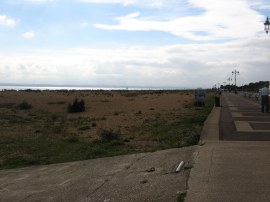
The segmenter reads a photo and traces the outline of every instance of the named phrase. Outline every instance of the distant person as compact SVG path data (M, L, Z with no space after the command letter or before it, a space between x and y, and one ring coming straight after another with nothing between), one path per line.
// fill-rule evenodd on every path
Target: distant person
M269 111L269 90L265 85L261 90L261 111L264 112L268 113Z

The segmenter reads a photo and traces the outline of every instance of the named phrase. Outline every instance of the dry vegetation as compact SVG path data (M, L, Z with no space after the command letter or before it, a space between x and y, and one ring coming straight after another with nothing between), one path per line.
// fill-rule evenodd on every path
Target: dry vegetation
M212 107L212 102L203 108L197 108L193 106L194 98L194 93L185 91L29 91L0 91L0 168L9 168L30 165L44 164L77 160L124 154L137 152L154 151L154 150L185 146L196 144L198 140L202 124L210 111ZM76 113L68 113L68 106L75 98L84 99L86 112Z

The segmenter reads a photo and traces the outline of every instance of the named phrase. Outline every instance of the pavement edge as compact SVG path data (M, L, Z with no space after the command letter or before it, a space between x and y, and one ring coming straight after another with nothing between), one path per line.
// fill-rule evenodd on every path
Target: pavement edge
M200 192L207 187L203 186L205 185L205 180L210 179L208 178L209 174L209 169L211 165L213 149L212 147L208 148L209 147L205 148L204 146L208 144L214 144L219 143L219 123L220 119L221 107L213 107L213 108L211 112L204 123L204 125L201 134L201 139L199 143L200 147L195 155L194 162L194 166L191 171L190 174L187 185L187 196L185 200L185 202L195 202L200 201ZM202 152L203 147L206 151ZM210 154L206 156L205 155L205 154Z

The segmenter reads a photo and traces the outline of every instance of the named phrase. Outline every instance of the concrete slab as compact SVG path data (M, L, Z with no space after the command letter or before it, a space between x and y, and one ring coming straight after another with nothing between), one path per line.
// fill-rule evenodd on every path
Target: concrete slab
M239 112L231 112L232 117L243 117L243 114Z
M253 129L247 121L234 121L236 128L237 131L240 132L254 132L254 131Z
M190 169L184 170L179 173L174 172L181 160L189 163L192 168L194 156L199 146L196 146L179 149L174 149L155 152L129 155L75 162L42 166L38 166L19 169L7 170L0 171L0 202L15 202L19 201L24 202L44 201L67 202L101 202L108 201L112 202L127 201L175 201L179 192L187 190L187 182ZM155 168L154 172L147 172L151 168Z
M265 127L269 127L270 122L256 122L248 121L250 122L246 121L235 121L234 124L235 122L236 130L239 132L252 132L269 133L270 131L269 129L262 129ZM252 125L257 126L255 129L252 127Z
M219 119L221 108L219 107L214 107L211 112L204 124L204 126L201 133L201 144L205 143L206 142L213 141L217 141L219 140L219 136L217 135L219 132Z
M266 202L270 201L270 163L269 159L270 149L270 141L250 141L253 138L264 137L260 135L257 131L261 129L262 131L264 125L257 126L256 130L250 125L253 122L241 121L235 121L230 115L230 111L226 110L221 110L221 115L210 116L207 118L215 118L222 117L223 119L221 131L226 130L234 134L228 137L238 136L249 141L224 141L219 140L213 141L205 141L205 143L199 150L195 160L194 168L192 169L188 183L189 188L185 202ZM238 106L243 106L249 108L253 106L250 102L246 102L235 95L230 94L231 101L223 104L225 104L225 108L233 104L233 101ZM218 137L220 136L219 132L213 133L211 129L212 125L207 126L212 120L208 120L204 127L204 134L203 138L213 137L214 136ZM234 132L235 128L238 130L247 130L243 132ZM262 124L268 124L264 121L256 121ZM232 127L234 120L236 123L236 127ZM229 98L225 97L228 102ZM219 121L219 127L221 122ZM270 133L264 133L267 135ZM247 117L242 117L243 119Z
M236 107L229 107L230 111L238 111L238 108Z
M270 188L270 163L269 159L270 147L270 142L231 142L221 141L217 143L212 142L205 145L201 148L197 157L195 165L192 170L189 182L189 189L186 202L195 202L199 201L204 202L230 201L247 202L252 202L256 201L261 202L266 202L270 201L270 196L269 192Z
M263 121L258 122L260 121L250 121L249 123L251 124L252 128L254 128L256 130L262 129L265 130L270 130L270 123L269 121L261 122Z

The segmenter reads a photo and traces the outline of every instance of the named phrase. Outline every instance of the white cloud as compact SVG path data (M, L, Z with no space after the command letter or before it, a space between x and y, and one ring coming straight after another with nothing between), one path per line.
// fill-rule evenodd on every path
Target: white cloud
M2 25L10 27L14 27L16 24L14 19L10 18L5 15L0 15L0 25Z
M94 26L101 29L110 30L142 31L160 31L167 32L171 34L193 40L211 40L230 39L251 37L257 35L258 32L263 31L262 25L263 17L257 12L252 9L248 1L242 0L218 0L214 1L210 0L188 0L189 4L194 8L199 8L203 10L201 14L185 17L180 17L167 21L149 20L145 20L140 17L139 13L132 14L114 19L119 23L115 25L107 24L95 24Z
M187 87L197 88L198 87L211 87L215 84L225 82L231 75L232 70L237 69L240 73L238 80L239 83L245 83L263 80L269 80L270 76L269 67L270 63L269 59L270 55L268 43L269 37L265 36L244 40L240 40L223 44L206 44L174 45L155 48L147 47L134 47L103 49L91 49L79 48L70 50L56 51L51 50L45 51L32 51L28 53L9 54L4 52L0 54L0 79L2 83L39 83L62 84L107 85L134 86L164 86Z
M257 0L255 3L254 0L247 0L251 3L249 4L256 9L270 9L270 4L268 0Z
M89 23L87 22L82 22L81 24L80 22L80 27L85 27L89 26Z
M211 87L215 84L225 82L231 75L231 71L235 69L240 70L239 82L244 83L263 80L269 80L270 76L269 65L270 67L269 36L265 35L263 24L266 18L252 9L264 7L268 4L252 4L252 0L189 0L188 10L180 14L175 18L171 18L169 7L179 6L183 0L159 0L154 1L146 0L131 0L127 1L119 0L83 0L91 3L115 3L127 6L135 5L136 11L124 16L114 18L116 24L96 24L95 26L101 29L112 30L143 31L161 31L193 40L204 41L204 43L192 44L178 44L158 47L159 41L154 47L136 46L121 47L121 40L115 42L116 46L111 48L97 49L92 48L86 49L79 48L75 49L68 49L60 51L61 45L54 44L57 50L39 51L34 49L29 52L22 52L13 48L11 52L0 50L0 83L33 83L103 85L144 86L207 87ZM15 21L6 16L0 16L0 25L15 26ZM28 31L20 36L31 39L36 37L36 32ZM238 39L230 42L220 41L216 44L210 41L221 39ZM81 21L80 27L90 26L89 22ZM154 7L159 9L140 9L140 6ZM50 1L41 1L27 0L33 3L45 3ZM64 35L62 41L67 40L65 47L71 46ZM186 3L181 9L187 8ZM165 21L164 16L170 15ZM119 7L111 13L117 12ZM151 14L146 16L149 10ZM129 11L134 9L129 7ZM85 17L79 19L89 19ZM153 12L156 16L152 16Z
M30 31L31 32L26 32L22 34L23 37L27 39L31 39L35 38L36 34L35 33Z

